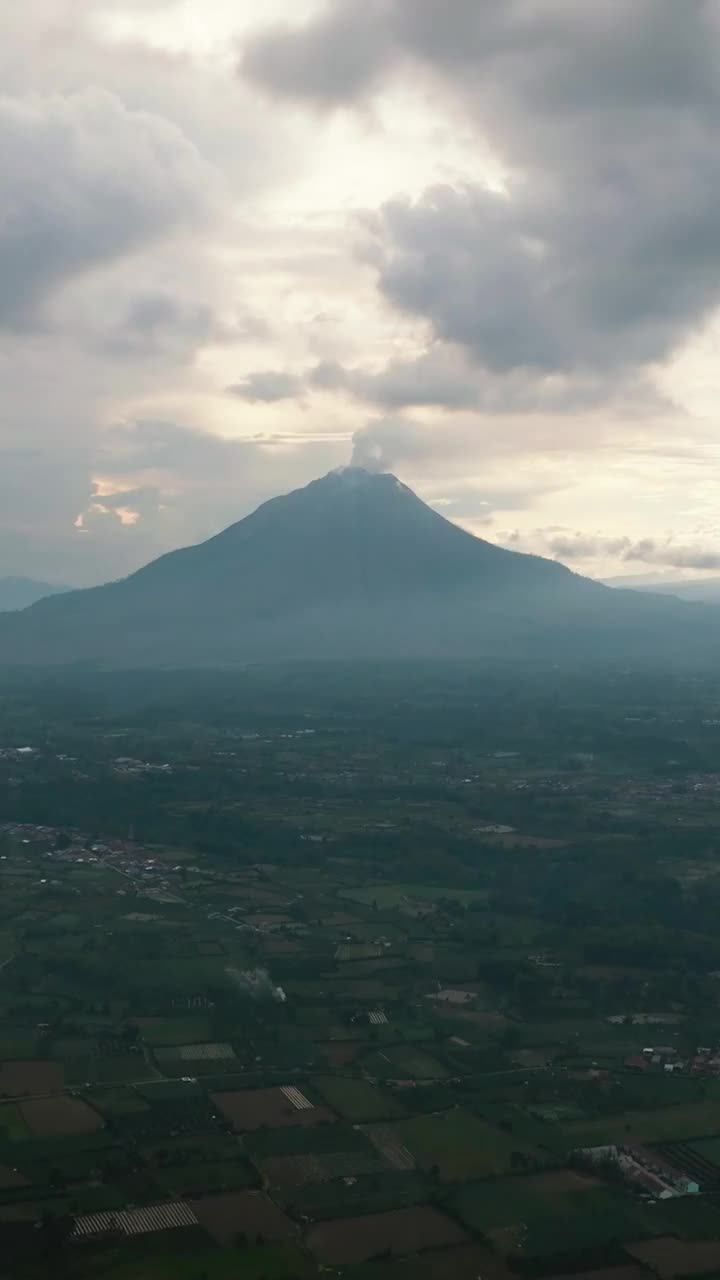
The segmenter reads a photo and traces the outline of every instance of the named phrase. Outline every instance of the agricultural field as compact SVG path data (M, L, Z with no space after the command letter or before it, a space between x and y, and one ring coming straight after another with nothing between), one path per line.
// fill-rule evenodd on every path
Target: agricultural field
M562 1132L567 1141L576 1146L602 1145L611 1142L643 1142L659 1143L677 1140L703 1139L720 1133L720 1099L659 1108L643 1111L636 1110L588 1121L573 1121L562 1125Z
M28 1130L33 1137L60 1137L91 1134L103 1128L103 1118L81 1099L62 1095L51 1098L39 1098L18 1104L18 1109Z
M697 1140L689 1144L692 1150L702 1157L703 1159L720 1168L720 1136Z
M566 1169L541 1174L476 1183L459 1188L454 1194L453 1207L460 1219L471 1229L490 1239L499 1254L508 1255L554 1252L557 1243L552 1233L559 1231L572 1247L591 1247L613 1238L612 1231L622 1229L630 1235L652 1233L654 1226L651 1215L638 1209L634 1214L626 1212L623 1226L622 1202L617 1196L608 1198L608 1191L597 1178Z
M401 695L391 674L376 669L361 688L331 680L332 698L288 671L279 701L255 671L239 702L226 686L186 706L173 676L147 690L154 715L138 720L130 687L121 701L101 672L81 715L62 718L51 697L41 718L0 680L0 697L17 741L43 740L35 763L1 755L0 816L0 966L0 1052L0 1272L14 1280L46 1280L49 1259L76 1280L440 1280L716 1280L720 1272L720 1013L715 778L720 687L648 682L644 697L657 705L652 731L638 729L624 675L579 688L568 706L563 677L479 680L469 697L466 675L421 673ZM634 1144L702 1187L699 1193L661 1199L626 1182L607 1161L590 1168L583 1147Z
M332 1109L341 1117L354 1123L365 1123L375 1120L400 1118L404 1111L395 1099L387 1095L364 1079L338 1075L334 1076L313 1077L312 1082L314 1087Z
M720 1240L708 1241L678 1240L666 1237L627 1245L627 1252L644 1266L649 1268L662 1280L672 1280L676 1277L707 1275L717 1274L720 1270Z
M2 1103L0 1107L0 1140L16 1140L27 1137L29 1130L19 1107L11 1103Z
M411 1152L420 1167L429 1171L435 1171L442 1181L453 1182L508 1173L517 1165L514 1157L520 1156L523 1160L542 1162L538 1153L499 1129L460 1108L426 1116L421 1116L401 1122L393 1126L393 1131L402 1144Z
M370 1053L363 1058L362 1065L369 1076L387 1080L401 1078L415 1080L441 1079L451 1075L450 1069L424 1048L412 1046L398 1045Z
M261 1128L285 1125L294 1126L318 1126L332 1123L336 1117L327 1107L314 1105L298 1090L291 1092L289 1097L281 1088L256 1090L246 1090L213 1094L212 1100L237 1132L246 1132Z
M132 1025L136 1026L143 1040L151 1047L181 1046L191 1043L198 1043L210 1041L210 1020L202 1016L190 1017L139 1017L132 1020Z
M308 1151L303 1153L257 1158L257 1165L268 1185L289 1194L289 1189L304 1187L318 1183L334 1182L338 1180L355 1179L384 1172L384 1164L372 1150L360 1151L354 1148L347 1151L317 1152Z
M33 1056L39 1037L37 1030L29 1028L15 1027L0 1024L0 1063L10 1060L25 1060Z
M209 1196L191 1202L191 1206L200 1223L220 1245L226 1246L237 1242L238 1236L244 1235L250 1243L274 1242L291 1240L299 1235L299 1228L263 1193L240 1193L232 1195Z
M443 901L458 902L463 904L485 900L484 891L459 889L455 887L437 887L420 884L411 884L389 885L382 882L359 889L342 890L339 896L343 899L384 910L398 909L411 915L433 909L434 905Z
M51 1061L31 1060L27 1061L6 1061L0 1064L0 1097L14 1098L39 1094L52 1094L62 1090L64 1083L64 1073L61 1065Z
M389 1253L400 1255L461 1243L468 1239L467 1232L433 1207L400 1209L383 1214L372 1214L357 1218L338 1219L312 1227L307 1234L307 1245L322 1264L329 1265L360 1262Z

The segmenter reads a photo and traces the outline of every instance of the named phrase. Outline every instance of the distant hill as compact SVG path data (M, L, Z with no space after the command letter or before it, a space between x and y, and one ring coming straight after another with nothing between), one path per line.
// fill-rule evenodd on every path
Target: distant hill
M509 551L472 536L435 512L394 476L347 467L265 505L205 543L167 554L120 582L42 600L21 614L0 618L0 660L9 663L94 663L118 666L207 666L279 660L363 657L478 657L484 655L582 657L715 654L720 636L720 612L658 596L614 590L575 574L554 561Z
M25 609L39 600L45 597L70 591L73 589L67 586L46 583L22 577L1 577L0 582L0 612Z
M639 577L607 579L605 584L614 587L629 587L636 591L657 593L674 596L684 601L720 604L720 578L691 579L674 581L661 575L654 575L649 577Z

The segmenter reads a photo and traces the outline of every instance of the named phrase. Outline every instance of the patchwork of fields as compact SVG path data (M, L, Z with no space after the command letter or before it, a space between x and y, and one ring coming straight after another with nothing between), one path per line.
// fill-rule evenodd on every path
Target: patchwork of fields
M622 672L598 681L591 714L615 707L601 738L609 757L595 770L586 714L564 707L562 681L549 676L530 704L522 685L478 681L471 699L459 674L452 719L423 668L406 697L390 697L373 669L361 700L347 702L341 671L320 711L288 670L281 705L265 706L262 675L252 672L253 703L213 695L217 723L173 715L163 728L127 722L125 707L90 700L62 749L26 761L0 748L0 805L79 807L63 826L0 823L0 1277L43 1280L51 1271L72 1280L618 1280L719 1280L720 1264L720 1016L715 741L720 691L682 685L664 720L633 706ZM630 1182L617 1153L631 1147L647 1176ZM506 705L515 706L519 747L503 729ZM46 744L61 730L29 718ZM162 722L163 681L151 690Z

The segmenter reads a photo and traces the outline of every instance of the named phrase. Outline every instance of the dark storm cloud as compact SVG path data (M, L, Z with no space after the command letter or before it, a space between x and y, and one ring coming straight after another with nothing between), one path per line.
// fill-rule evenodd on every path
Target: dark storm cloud
M439 347L416 359L393 361L378 372L370 372L359 367L351 368L330 360L322 361L299 376L276 370L255 371L227 389L229 394L252 403L260 402L271 403L300 398L308 391L331 392L344 392L356 399L384 410L392 410L415 406L438 406L457 409L478 407L482 400L482 390L476 371L463 368L462 363L449 352Z
M322 362L307 375L307 385L313 389L334 391L344 390L357 399L389 411L413 406L418 407L474 408L480 405L482 398L482 389L475 371L463 367L463 362L439 346L418 358L392 361L376 373L357 368L347 368L335 362Z
M229 394L252 403L274 403L289 400L301 400L309 392L344 393L355 400L387 413L415 408L440 408L451 412L476 410L485 413L542 412L568 413L607 404L613 394L598 375L590 373L570 379L546 373L544 377L533 376L523 368L507 368L501 375L492 377L472 363L462 345L436 341L421 355L392 360L376 371L327 359L297 375L277 370L254 371L226 389ZM624 407L665 408L659 394L641 379L624 379L622 390Z
M321 20L310 22L300 29L278 26L260 34L248 43L243 59L243 70L247 77L285 96L312 100L321 105L338 105L363 95L387 62L392 60L394 52L383 31L387 7L383 0L366 0L366 4L343 3L331 8Z
M606 404L614 395L599 375L590 373L570 379L550 374L532 377L525 368L512 368L493 378L470 362L461 346L436 342L418 357L391 361L377 372L345 367L333 362L323 362L307 375L306 387L318 390L343 390L357 399L385 411L413 408L439 408L451 411L476 410L485 413L541 412L570 413L580 408L589 409ZM622 390L625 407L661 408L664 404L655 390L640 379L624 381Z
M322 12L301 26L279 25L248 39L241 64L243 73L283 96L303 96L345 104L366 96L381 74L411 59L457 77L467 75L473 93L485 98L496 86L479 82L477 68L492 72L495 63L501 61L525 97L548 103L607 106L664 101L677 103L715 95L716 53L709 38L718 30L716 0L686 0L681 7L672 0L608 0L592 9L579 0L420 0L369 0L361 6L353 0L330 0ZM352 60L352 72L343 80L337 72Z
M593 7L580 0L410 0L383 0L363 7L341 0L299 31L281 30L255 38L246 51L244 72L274 92L333 104L358 102L398 68L416 75L471 116L482 140L488 141L507 167L506 189L501 195L477 184L430 189L414 202L396 199L367 221L367 258L376 264L382 293L397 308L430 321L435 338L462 345L476 363L494 376L521 369L536 376L604 374L608 381L667 358L708 316L720 299L720 227L716 197L720 186L720 17L715 0L610 0ZM336 61L345 46L359 52L343 86Z
M98 266L118 260L199 216L214 185L213 173L174 125L146 113L130 111L113 95L100 90L89 90L75 95L0 99L0 167L4 178L0 202L0 326L22 328L36 321L38 309L58 286Z

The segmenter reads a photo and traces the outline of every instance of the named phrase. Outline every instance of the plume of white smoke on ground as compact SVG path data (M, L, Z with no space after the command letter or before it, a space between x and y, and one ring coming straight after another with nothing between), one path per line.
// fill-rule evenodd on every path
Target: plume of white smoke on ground
M229 966L225 968L225 972L232 983L245 994L256 1000L266 1000L271 999L281 1003L286 1002L287 996L283 989L273 983L267 970L263 968L243 971Z

